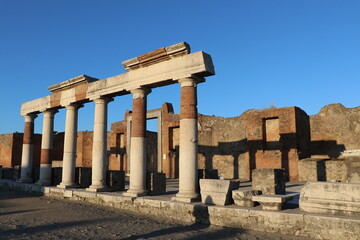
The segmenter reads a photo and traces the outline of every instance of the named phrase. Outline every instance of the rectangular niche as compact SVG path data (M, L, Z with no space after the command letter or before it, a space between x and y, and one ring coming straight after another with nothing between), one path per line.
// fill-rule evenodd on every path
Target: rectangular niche
M273 150L279 149L280 147L280 137L279 122L279 118L277 117L273 118L264 118L263 121L263 138L265 145L266 149Z

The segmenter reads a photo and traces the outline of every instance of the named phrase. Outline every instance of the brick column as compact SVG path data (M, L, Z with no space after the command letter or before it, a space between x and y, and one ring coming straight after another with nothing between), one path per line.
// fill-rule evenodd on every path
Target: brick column
M90 187L85 190L89 191L96 192L109 190L106 185L107 156L107 117L108 111L107 104L114 99L110 98L102 98L94 99L95 105L94 128L92 158L92 183Z
M179 191L176 196L172 198L173 201L190 202L199 200L198 187L198 159L197 155L198 149L197 105L197 97L196 80L192 78L185 78L178 81L181 85L181 98L180 121L180 133L179 166Z
M53 138L54 114L58 112L57 110L47 110L43 112L43 128L42 135L41 150L40 165L39 180L36 184L38 185L47 186L51 185L51 179L52 161L51 157L53 146Z
M28 114L24 116L25 120L24 130L23 141L22 157L21 164L21 172L19 182L29 183L33 182L33 178L32 174L33 170L33 150L34 144L33 146L34 126L34 120L37 116L37 114Z
M130 163L130 186L128 191L123 195L135 197L147 195L146 182L146 147L145 143L146 139L145 137L146 131L146 115L147 107L146 101L147 96L151 91L147 89L140 88L130 91L133 95L132 123L131 136Z
M65 126L64 147L63 159L62 176L62 182L56 187L63 188L69 188L76 187L79 185L75 181L76 151L77 139L77 135L78 109L84 105L76 104L72 104L67 106L66 107L66 122Z

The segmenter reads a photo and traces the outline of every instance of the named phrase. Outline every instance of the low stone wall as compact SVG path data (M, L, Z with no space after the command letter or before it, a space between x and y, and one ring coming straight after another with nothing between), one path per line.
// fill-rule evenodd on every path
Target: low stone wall
M305 213L292 210L293 212L289 210L274 212L248 208L240 208L233 205L229 206L208 206L196 203L192 204L173 202L169 200L157 200L152 197L146 197L134 198L122 196L121 193L94 193L79 189L67 190L54 187L43 187L32 184L21 184L13 181L5 180L0 180L0 187L13 189L30 192L39 192L51 197L88 202L156 216L179 220L187 222L196 222L206 224L210 224L227 227L240 228L300 236L318 239L352 239L350 240L360 239L360 219L352 217L342 217Z
M343 157L335 159L319 159L311 158L303 159L298 162L299 172L299 181L325 181L332 182L355 183L360 183L360 156L354 156L352 157Z

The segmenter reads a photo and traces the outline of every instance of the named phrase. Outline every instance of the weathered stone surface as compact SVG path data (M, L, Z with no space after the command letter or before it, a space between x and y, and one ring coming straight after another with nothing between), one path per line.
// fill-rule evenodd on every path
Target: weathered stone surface
M166 176L164 173L160 173L152 172L151 173L147 173L147 180L146 185L148 192L149 195L158 195L165 194L166 192Z
M352 183L312 182L308 182L301 190L299 205L301 210L304 211L314 213L319 213L334 214L350 216L360 216L360 184Z
M347 172L345 163L344 159L330 159L332 160L327 160L325 161L326 177L326 181L337 182L346 182L347 180Z
M358 156L354 156L350 157L346 157L345 159L345 162L347 178L347 182L350 183L360 183L360 157Z
M311 147L312 155L317 155L325 157L337 158L345 149L349 150L354 149L360 149L360 141L359 137L360 131L360 107L352 108L347 108L340 104L330 104L322 108L318 114L310 116L311 136Z
M323 159L309 158L305 158L307 159L302 159L298 161L299 175L299 181L326 181L326 177L325 160Z
M262 194L281 194L285 194L285 184L286 180L285 173L284 169L275 169L265 168L263 169L256 169L252 171L252 186L253 190L258 190L262 191Z
M279 211L282 210L284 204L289 201L293 199L296 196L300 194L295 193L297 194L279 195L262 195L254 196L253 195L252 200L260 203L263 210L275 211Z
M243 190L237 189L239 190L234 190L232 191L232 195L235 205L243 207L253 207L257 204L252 199L253 196L261 195L262 194L261 191L257 190Z
M232 190L238 189L240 181L223 180L207 179L200 179L201 198L203 203L209 204L222 205L226 205L231 204L233 203L232 194Z
M122 62L122 64L128 72L142 67L146 67L163 61L167 61L175 57L185 55L190 53L190 47L186 42L182 42L168 47L158 49L148 53L142 55Z

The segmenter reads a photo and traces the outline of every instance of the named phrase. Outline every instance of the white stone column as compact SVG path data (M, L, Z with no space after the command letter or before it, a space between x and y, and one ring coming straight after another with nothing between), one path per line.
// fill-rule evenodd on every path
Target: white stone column
M34 126L34 120L37 116L37 114L28 114L24 116L25 120L24 130L23 141L22 157L21 164L21 172L19 182L28 183L29 183L33 182L33 178L32 174L33 170L33 150L34 144L33 146Z
M95 105L94 128L93 138L92 159L92 184L85 190L94 192L105 191L109 190L106 185L107 156L107 116L108 112L107 104L114 99L110 98L102 98L94 99Z
M78 113L78 109L84 105L76 104L72 104L67 106L66 107L66 122L65 126L64 147L63 159L62 176L62 182L56 187L63 188L71 188L78 187L78 185L75 181L76 154L77 138Z
M145 138L146 130L146 112L147 110L146 105L147 93L148 95L151 91L147 89L136 89L131 91L133 95L132 122L131 137L130 162L130 186L128 191L123 195L128 196L137 197L147 195L146 182L146 136Z
M53 139L54 115L59 111L55 110L45 110L43 113L43 129L42 133L41 152L40 162L39 181L35 184L39 185L46 186L52 185L51 184L52 158L51 157L53 146Z
M181 85L181 99L180 122L180 135L179 158L179 191L176 196L172 198L173 201L192 202L199 200L198 185L198 142L197 111L197 97L196 80L192 78L185 78L178 81Z

